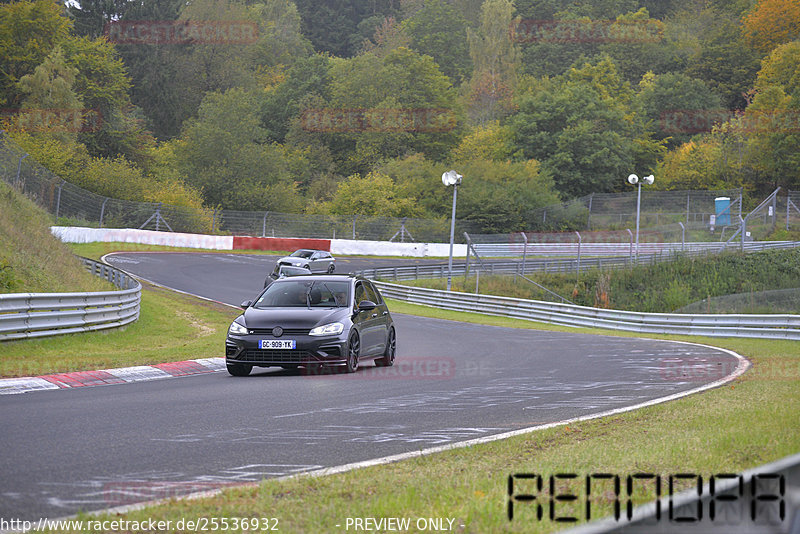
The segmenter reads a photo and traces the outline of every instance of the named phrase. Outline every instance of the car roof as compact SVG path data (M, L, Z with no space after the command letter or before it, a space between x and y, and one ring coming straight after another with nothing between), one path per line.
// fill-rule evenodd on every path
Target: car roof
M291 281L292 282L297 282L305 280L316 281L347 281L366 280L362 276L351 274L337 274L316 273L312 274L307 274L279 279L274 283Z

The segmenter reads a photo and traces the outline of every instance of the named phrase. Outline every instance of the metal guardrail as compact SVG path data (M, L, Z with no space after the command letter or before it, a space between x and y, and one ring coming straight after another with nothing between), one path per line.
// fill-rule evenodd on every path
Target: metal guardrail
M384 282L375 282L385 297L443 309L474 312L576 327L594 327L643 333L694 335L716 337L739 337L800 340L800 315L765 315L731 314L709 315L650 313L612 310L540 301L438 290L406 286Z
M520 257L524 255L539 256L575 256L580 248L581 256L631 255L632 244L626 243L562 243L555 244L548 243L476 243L472 244L481 257ZM640 255L656 254L679 253L691 254L716 253L734 249L723 242L689 242L685 243L639 243ZM792 248L800 246L800 242L784 241L762 241L758 242L745 242L744 247L744 252L753 252L784 248ZM737 243L735 250L742 250Z
M141 284L125 272L105 264L85 258L80 259L91 273L103 277L121 289L117 291L72 293L20 293L0 295L0 341L42 337L120 327L136 321L139 316L141 296Z
M546 254L531 251L531 244L527 253L546 257L528 258L524 261L512 260L493 260L470 264L469 270L474 271L479 269L482 275L506 274L555 273L585 272L591 269L624 268L635 264L635 258L629 255L584 257L581 250L581 258L548 258ZM357 273L368 278L398 281L406 281L427 278L443 278L447 276L449 266L445 263L438 264L386 267L362 270ZM693 257L709 255L724 250L702 247L683 250L665 247L660 251L647 254L640 254L638 264L640 265L673 260L679 257ZM800 247L800 242L760 242L747 244L744 252L757 252ZM507 254L496 254L496 256L504 256L521 255L521 245L505 244ZM452 276L464 276L467 272L467 263L453 263ZM565 245L557 245L563 256L565 252ZM614 253L615 249L609 248L608 253ZM574 255L577 247L570 249Z

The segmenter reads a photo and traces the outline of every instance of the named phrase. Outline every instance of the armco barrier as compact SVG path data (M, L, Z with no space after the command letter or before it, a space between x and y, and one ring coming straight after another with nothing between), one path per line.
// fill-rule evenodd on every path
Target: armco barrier
M52 226L50 232L64 243L120 242L217 250L233 250L233 237L156 231L133 229L113 229Z
M50 336L112 328L126 325L138 320L141 297L141 284L123 271L96 261L82 258L85 265L93 274L104 277L122 290L117 291L74 293L21 293L0 295L0 341Z
M694 335L716 337L738 337L800 340L800 315L704 315L649 313L602 309L548 302L420 288L380 282L375 282L385 297L443 309L474 312L576 327L595 327L643 333Z

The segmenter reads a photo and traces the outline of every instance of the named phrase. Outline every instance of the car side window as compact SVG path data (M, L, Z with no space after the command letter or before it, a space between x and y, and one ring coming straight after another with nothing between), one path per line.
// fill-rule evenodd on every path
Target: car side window
M380 295L371 283L365 282L367 298L373 302L378 305L382 304L382 300Z
M355 291L355 297L354 301L357 308L361 301L368 300L368 297L363 283L359 282L356 286Z

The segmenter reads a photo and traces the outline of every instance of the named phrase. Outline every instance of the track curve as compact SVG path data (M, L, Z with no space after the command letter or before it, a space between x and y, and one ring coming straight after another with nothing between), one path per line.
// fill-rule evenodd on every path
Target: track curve
M215 487L248 482L445 445L637 405L692 391L704 384L676 374L673 363L689 360L696 366L736 368L740 362L735 355L721 349L677 342L495 327L397 315L398 364L389 370L366 367L352 375L305 376L301 373L267 369L242 379L219 373L114 386L40 392L0 398L0 416L9 431L1 437L0 476L5 486L0 495L0 516L33 519L65 516L81 510L96 510ZM124 253L108 257L110 263L146 279L232 305L255 295L276 257L221 254ZM374 260L351 260L375 266ZM720 375L708 372L709 382Z

